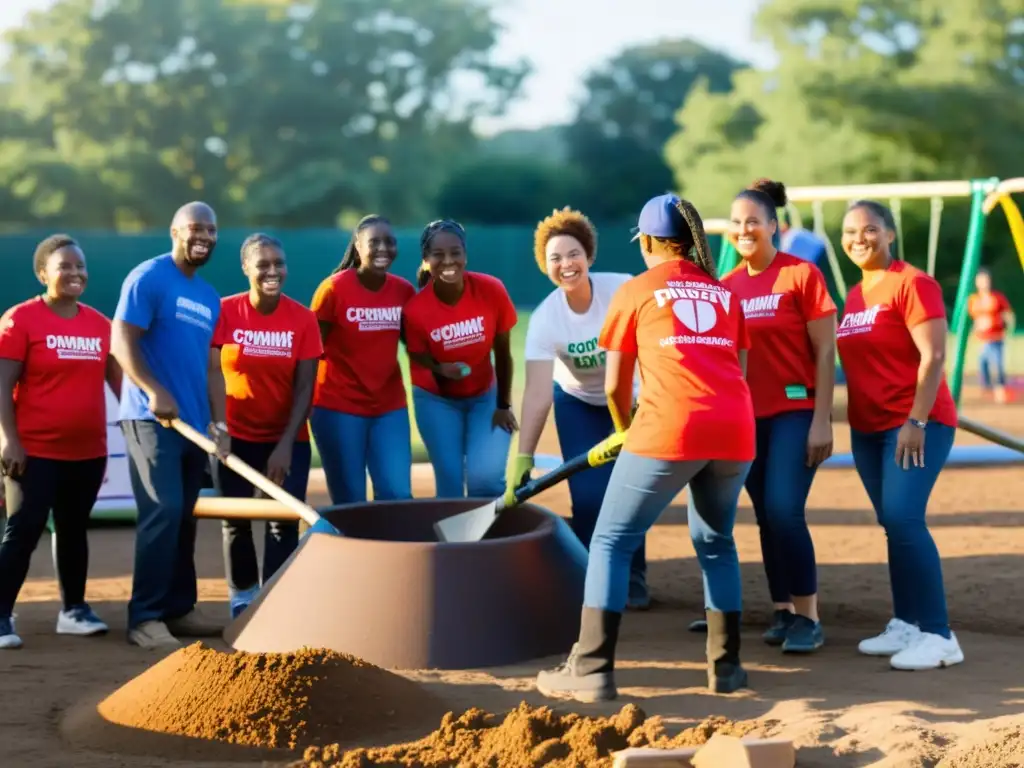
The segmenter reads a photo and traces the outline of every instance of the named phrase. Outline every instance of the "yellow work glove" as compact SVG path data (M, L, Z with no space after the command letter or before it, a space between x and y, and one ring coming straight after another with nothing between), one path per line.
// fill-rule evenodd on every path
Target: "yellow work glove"
M614 460L619 454L626 439L628 431L617 431L588 451L588 462L591 467L596 467Z
M506 490L504 496L504 501L507 506L515 505L515 491L530 481L532 471L534 467L534 455L521 453L514 456L508 464L506 476Z

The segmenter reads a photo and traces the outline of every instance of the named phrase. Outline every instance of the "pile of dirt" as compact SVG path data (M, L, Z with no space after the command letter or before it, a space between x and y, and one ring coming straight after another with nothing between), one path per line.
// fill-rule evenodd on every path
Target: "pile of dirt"
M340 744L307 748L303 759L291 768L367 768L372 765L392 768L532 768L543 766L550 768L611 768L614 752L630 747L680 748L705 744L715 732L739 737L750 733L757 727L753 722L734 723L723 718L710 718L670 739L666 734L663 721L657 717L648 718L642 709L631 703L609 718L591 718L576 714L558 715L549 707L534 708L523 703L502 718L479 709L470 709L460 716L449 713L444 716L439 729L419 741L382 748L347 750Z
M973 745L964 749L956 750L936 764L936 768L1019 768L1024 765L1024 726L1018 725L1008 728L1001 728L981 739L975 737Z
M321 650L304 649L293 654L222 652L197 642L169 655L99 703L96 709L104 721L132 729L266 749L299 749L316 744L340 742L365 743L362 739L423 729L446 710L439 701L414 682L352 656Z

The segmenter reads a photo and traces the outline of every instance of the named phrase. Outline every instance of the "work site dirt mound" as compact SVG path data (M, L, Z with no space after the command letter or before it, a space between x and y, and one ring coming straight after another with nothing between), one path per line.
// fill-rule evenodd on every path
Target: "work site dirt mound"
M389 768L523 768L611 768L614 752L630 747L652 746L662 748L677 748L703 745L715 732L737 736L750 734L756 727L753 722L732 722L723 718L709 718L671 738L667 737L663 721L657 717L648 718L642 709L630 703L614 715L602 719L573 714L559 715L548 706L536 708L522 703L503 718L479 709L471 709L459 716L449 713L444 716L438 730L415 742L380 748L348 750L338 744L307 749L303 759L291 768L367 768L371 766L385 766Z
M100 702L97 708L102 719L128 728L267 749L300 749L310 745L341 742L427 727L446 709L416 683L352 656L323 650L303 649L294 653L221 652L197 642L169 655Z

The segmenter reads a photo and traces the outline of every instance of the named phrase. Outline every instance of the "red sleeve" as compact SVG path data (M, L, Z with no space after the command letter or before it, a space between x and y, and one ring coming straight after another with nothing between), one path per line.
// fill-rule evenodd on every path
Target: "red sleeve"
M9 310L0 320L0 358L24 362L27 355L29 337L23 322L16 322L14 310Z
M230 304L222 301L221 308L217 322L214 329L211 344L212 347L221 347L232 342L230 335L228 316L229 312Z
M836 313L837 308L828 292L824 278L820 270L813 265L807 263L801 284L801 306L806 322L816 320Z
M518 320L517 311L505 286L495 278L494 283L494 298L497 308L497 333L506 333L512 330L516 325Z
M410 315L408 312L403 312L402 329L403 327L404 339L406 348L408 353L425 354L429 353L429 346L427 337L423 330L422 324L418 323L414 313Z
M638 351L637 338L637 312L629 284L625 283L617 289L613 296L599 338L599 346L608 351L615 351L634 354Z
M997 293L999 312L1008 312L1012 311L1012 307L1009 302L1006 296L1001 293Z
M317 318L314 313L303 308L302 313L302 324L300 328L300 336L298 348L298 359L302 360L317 359L322 358L324 351L320 330Z
M909 330L926 321L940 318L945 319L946 312L941 289L937 281L925 274L920 274L907 281L904 289L903 314L906 325Z
M311 304L311 309L314 313L318 321L327 322L335 322L336 315L335 306L334 276L330 276L321 282L314 294Z

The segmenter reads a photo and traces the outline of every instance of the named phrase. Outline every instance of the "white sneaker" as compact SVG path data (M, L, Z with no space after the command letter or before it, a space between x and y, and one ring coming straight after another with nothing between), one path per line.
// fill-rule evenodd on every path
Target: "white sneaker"
M946 667L964 662L964 655L954 634L948 639L937 634L921 632L914 643L891 658L890 663L894 669L912 671L916 671Z
M155 650L181 647L181 643L169 631L164 622L152 620L143 623L128 632L128 642L132 644L148 650Z
M63 610L59 613L56 628L57 634L82 636L88 636L107 633L108 627L92 610L86 603L67 610Z
M15 616L8 618L0 618L0 649L18 649L22 647L23 643L21 638L17 635L15 625Z
M871 656L892 656L906 649L915 643L921 634L919 628L894 617L889 622L884 631L879 635L861 641L858 647L860 653Z

